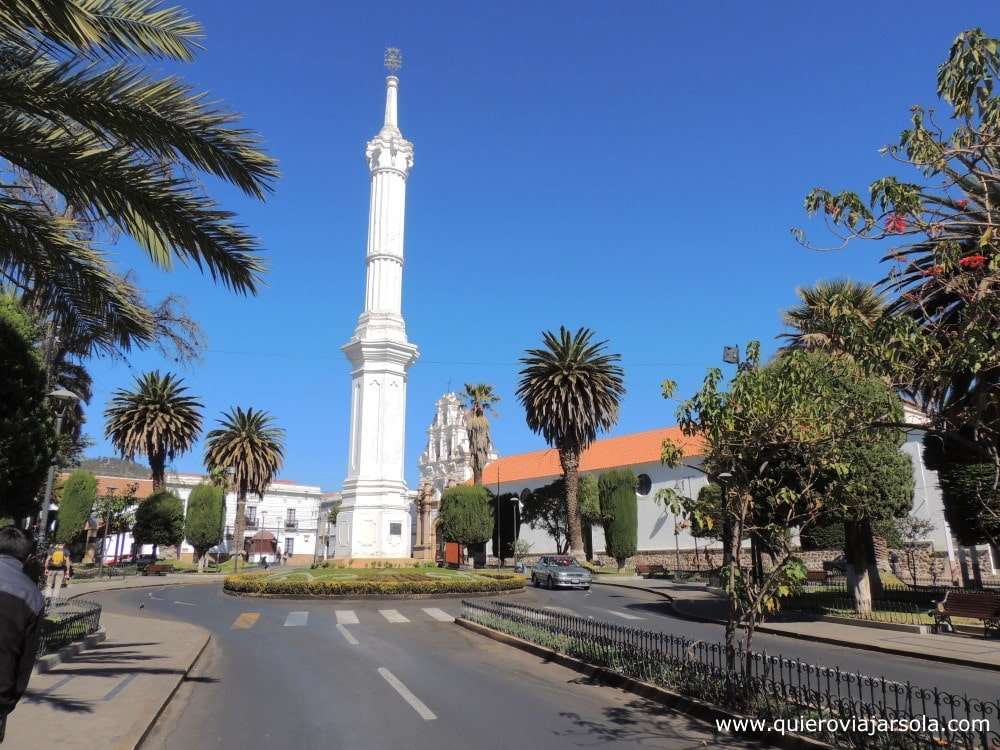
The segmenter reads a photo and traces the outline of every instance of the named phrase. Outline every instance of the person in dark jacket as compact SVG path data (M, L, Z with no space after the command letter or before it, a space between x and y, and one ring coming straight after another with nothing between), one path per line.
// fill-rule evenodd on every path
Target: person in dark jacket
M37 586L24 572L25 565L33 555L33 541L26 532L14 526L0 527L0 741L7 716L14 708L26 690L36 657L39 640L44 599Z

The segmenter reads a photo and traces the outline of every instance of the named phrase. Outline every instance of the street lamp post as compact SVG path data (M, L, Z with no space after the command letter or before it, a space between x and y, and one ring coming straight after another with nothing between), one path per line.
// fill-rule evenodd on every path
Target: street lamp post
M47 551L47 541L49 510L53 489L57 461L55 456L49 468L43 501L39 519L39 531L37 544L40 555L45 555ZM71 404L80 399L76 394L60 386L47 395L53 401L56 408L55 436L57 440L60 436L64 417Z

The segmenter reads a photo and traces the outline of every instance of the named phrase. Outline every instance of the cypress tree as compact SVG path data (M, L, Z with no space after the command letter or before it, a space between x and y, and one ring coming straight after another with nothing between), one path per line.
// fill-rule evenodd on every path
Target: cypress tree
M636 477L630 469L617 469L602 474L598 480L600 505L604 528L607 553L615 559L619 569L623 568L627 559L635 555L637 548L637 520Z
M480 486L461 485L447 488L442 495L439 517L439 528L446 541L467 545L482 544L491 538L493 530L493 515L490 505L490 496L487 490Z
M64 544L72 542L83 529L86 522L90 516L97 496L97 481L93 474L85 470L80 469L73 472L63 485L59 502L58 524L55 534L56 541Z
M184 530L184 537L195 550L195 555L200 571L204 569L205 556L208 550L222 541L223 533L223 520L224 494L221 488L209 483L202 483L193 488L188 499Z
M133 531L133 535L137 544L154 544L154 555L157 546L163 545L170 546L180 544L184 537L184 512L182 500L176 495L167 491L160 491L140 502L136 511Z

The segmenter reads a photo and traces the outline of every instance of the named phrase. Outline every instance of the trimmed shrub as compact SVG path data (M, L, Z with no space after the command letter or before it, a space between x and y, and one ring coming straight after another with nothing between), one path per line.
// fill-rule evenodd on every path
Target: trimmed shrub
M459 485L451 487L445 490L442 496L440 510L438 518L439 530L447 542L455 542L465 545L481 544L490 539L493 531L493 516L490 506L490 496L487 490L480 486Z
M85 470L80 469L73 472L67 479L63 485L59 501L58 524L55 534L56 541L65 544L72 542L81 532L93 509L97 494L97 481L93 474Z
M996 520L1000 510L1000 494L993 490L994 468L990 463L945 465L937 471L942 493L945 519L961 545L972 546L989 541L1000 533L1000 521Z
M636 479L635 473L628 469L617 469L602 474L598 481L601 512L604 528L607 553L615 559L619 568L624 567L625 561L636 553L637 545L637 518Z
M440 578L436 579L419 574L402 574L389 579L376 578L344 580L305 580L275 579L264 573L229 575L224 581L224 589L230 593L305 597L344 596L371 597L416 594L493 593L518 590L524 588L525 580L523 576L499 574L490 576Z
M800 532L800 541L802 550L806 551L817 550L843 550L845 545L845 533L843 521L835 520L831 522L813 526Z
M183 503L177 495L167 491L160 491L140 502L135 513L135 520L132 532L137 543L169 546L180 544L184 537L184 514Z
M223 533L224 494L222 489L212 484L202 483L193 488L188 499L184 530L184 537L195 550L201 568L203 559L208 550L222 541Z

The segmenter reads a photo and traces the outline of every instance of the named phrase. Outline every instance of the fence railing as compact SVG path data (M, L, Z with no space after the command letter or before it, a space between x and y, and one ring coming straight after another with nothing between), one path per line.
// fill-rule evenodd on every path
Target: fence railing
M100 627L101 605L94 602L77 600L50 600L43 613L39 646L38 651L39 656L56 651L61 648L96 632Z
M995 750L1000 744L1000 703L897 682L755 651L749 657L737 647L734 674L727 671L724 645L602 622L509 602L465 601L462 608L465 618L611 670L650 683L760 719L819 719L820 739L839 747L901 749L954 747L969 750Z

